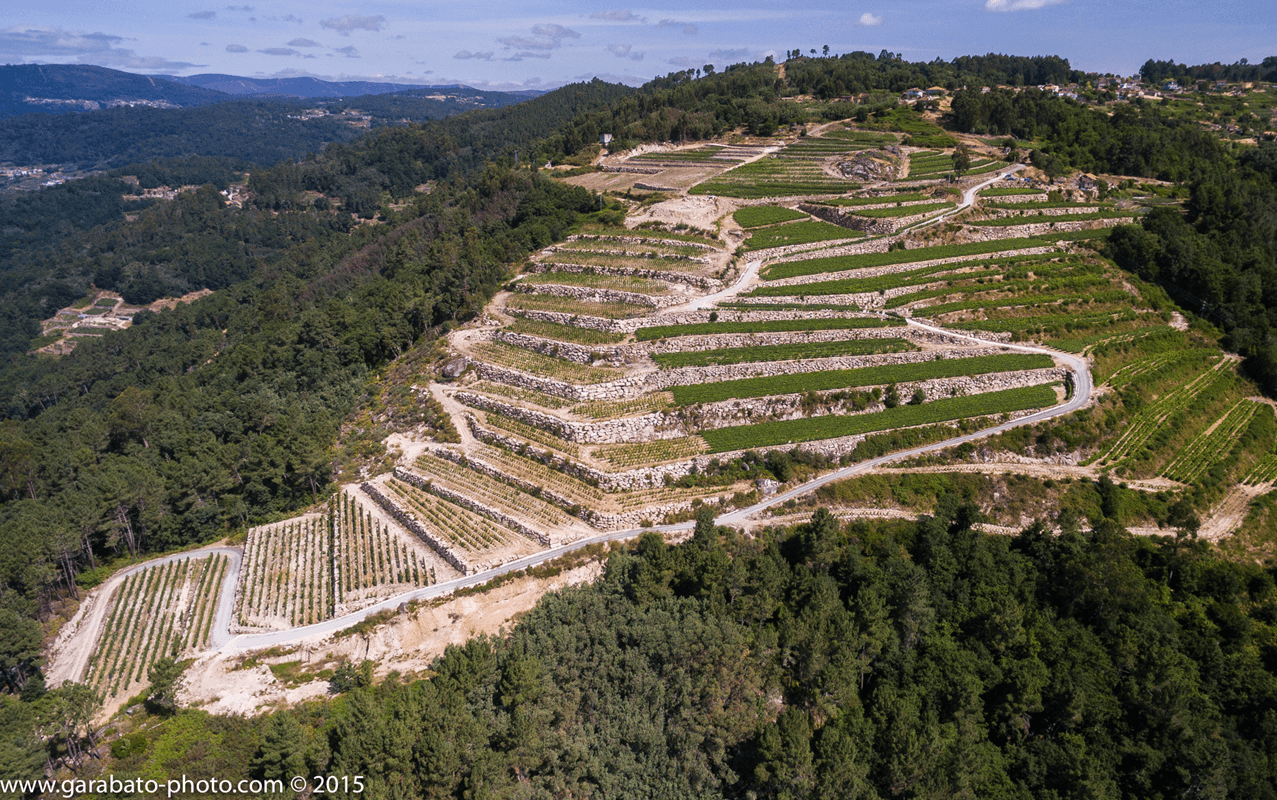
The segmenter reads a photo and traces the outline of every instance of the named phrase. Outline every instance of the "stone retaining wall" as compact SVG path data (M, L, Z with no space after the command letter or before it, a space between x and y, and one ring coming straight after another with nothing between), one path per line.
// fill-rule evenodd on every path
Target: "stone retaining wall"
M585 444L596 444L638 442L677 437L684 435L678 427L677 419L662 412L655 412L641 416L587 423L564 420L549 414L509 403L504 401L459 390L452 396L467 406L497 413L549 432L565 440Z
M1062 381L1069 370L1057 367L1039 369L897 383L897 389L902 401L906 401L920 388L928 401L956 396L967 396ZM789 420L808 417L800 407L802 393L795 393L764 398L746 398L703 404L697 408L694 425L699 431L746 424L751 420ZM885 406L874 403L862 411L855 411L842 405L832 406L824 414L852 415L874 413L884 410ZM867 391L870 387L865 387L856 391ZM817 393L823 395L840 390Z
M944 209L898 217L870 217L857 215L850 210L845 210L841 207L801 204L800 209L827 222L847 228L864 232L871 235L890 235L900 229L944 213Z
M513 286L519 293L551 295L572 298L588 302L601 303L625 303L659 308L687 302L687 297L679 295L663 296L607 289L559 284L533 284L517 282Z
M477 565L472 565L447 542L437 537L419 522L414 515L371 483L365 482L360 484L361 490L366 494L379 506L427 545L445 561L466 576L481 571Z
M942 358L960 358L1001 353L1003 348L987 347L948 351L920 351L852 356L839 356L817 359L718 365L661 370L604 383L581 386L540 377L470 359L470 363L481 377L514 386L533 389L571 400L607 400L624 399L671 387L727 381L748 378L798 374L821 371L852 369L873 366L914 363ZM606 438L601 441L618 441Z
M640 328L673 325L709 323L712 310L680 312L653 317L636 318L619 320L560 312L534 310L508 309L509 313L532 320L556 323L613 333L628 334ZM717 309L718 321L775 321L809 319L839 319L858 316L879 318L879 315L859 315L840 310L824 309L809 311L787 310L756 310Z
M1048 254L1056 251L1054 245L1044 244L1039 247L1033 247L990 253L931 259L877 267L863 268L798 276L766 282L765 286L797 286L808 283L814 283L852 278L868 278L910 271L943 264L952 264L956 267L965 262L1005 258L1026 255Z
M642 167L620 166L608 166L599 166L600 172L611 173L622 173L652 175L665 171L663 167Z
M986 210L997 212L1000 219L1027 213L1032 215L1051 216L1057 216L1073 214L1083 214L1096 213L1100 211L1099 206L1073 206L1071 207L1029 209L1022 211L1017 211L1006 209L997 209L991 208Z
M1006 238L1013 238L1043 235L1053 233L1066 233L1110 227L1122 224L1129 224L1135 220L1131 218L1117 218L1090 220L1064 221L1055 223L1037 223L1007 226L974 226L978 228L985 227L995 227L1000 231L1004 233Z
M529 271L538 273L551 271L584 274L596 274L646 278L676 283L681 283L705 290L721 288L723 284L720 280L691 273L620 266L603 266L543 261L545 262L533 262L533 268Z
M566 238L565 242L586 241L594 240L601 241L613 241L625 244L642 244L646 245L661 244L672 246L683 246L698 247L712 251L721 251L719 247L705 242L691 241L686 241L675 239L663 239L655 237L626 236L620 235L588 235L574 234Z
M1047 202L1049 198L1047 193L1044 191L1037 194L1011 195L997 195L991 196L979 195L982 201L1002 203L1041 202Z
M492 508L470 497L424 477L401 466L397 466L394 471L394 477L489 518L506 527L535 541L543 546L551 546L551 540L549 536L511 517L498 509ZM445 458L450 451L445 449L433 450L432 454Z

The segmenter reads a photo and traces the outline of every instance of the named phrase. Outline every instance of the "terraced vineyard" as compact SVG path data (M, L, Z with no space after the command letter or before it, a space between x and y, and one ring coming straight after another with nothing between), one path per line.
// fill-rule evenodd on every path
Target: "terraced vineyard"
M876 413L847 416L822 416L713 429L702 434L712 452L719 453L777 446L957 420L970 417L1001 414L1046 407L1057 403L1056 392L1048 386L1033 386L998 392L938 400L925 404L901 406Z
M1224 416L1198 435L1162 472L1165 477L1184 483L1193 483L1215 463L1227 456L1238 438L1260 406L1250 400L1243 400L1236 403Z
M497 554L526 553L532 550L530 543L524 538L486 517L468 510L404 481L392 478L384 483L390 495L413 515L416 520L442 541L447 542L465 555L468 560L483 561Z
M1230 372L1220 369L1217 362L1202 370L1192 379L1149 404L1133 418L1125 431L1109 449L1095 458L1093 462L1105 466L1115 466L1130 457L1143 446L1172 413L1182 408L1200 393L1216 391L1215 384L1232 382L1233 377Z
M856 187L849 181L834 177L824 171L820 162L827 158L854 153L862 147L855 143L833 139L807 138L785 148L777 153L732 169L692 188L689 193L695 195L713 194L731 197L750 198L815 194L839 194Z
M758 229L754 231L746 243L746 250L758 250L776 247L791 246L838 240L848 240L864 236L863 232L816 220L807 220Z
M247 538L236 601L236 623L246 629L278 629L315 623L416 586L427 586L435 581L436 561L404 530L386 521L350 492L339 493L330 503L327 512L251 530Z
M690 436L673 439L664 439L638 443L606 445L595 448L593 456L617 469L628 469L690 458L708 451L708 444L702 436Z
M847 340L823 342L802 342L789 344L656 354L651 357L663 368L670 369L693 366L703 366L800 359L809 359L911 351L918 349L907 340L898 338Z
M530 526L545 529L554 529L574 525L574 519L557 507L500 481L449 460L425 453L415 461L415 467L422 477Z
M480 342L472 346L473 354L484 361L495 365L541 377L560 380L575 384L600 383L620 378L622 373L612 369L591 367L561 358L545 355L501 342Z
M1055 364L1049 356L1033 354L1010 354L947 359L844 370L812 372L675 387L671 390L678 405L717 402L727 400L884 385L953 377L1049 368Z
M217 600L229 562L227 555L215 555L199 558L175 559L165 564L138 571L125 578L110 600L111 606L101 635L90 658L84 680L108 699L133 694L146 684L148 670L158 659L171 655L184 655L201 651L209 644Z

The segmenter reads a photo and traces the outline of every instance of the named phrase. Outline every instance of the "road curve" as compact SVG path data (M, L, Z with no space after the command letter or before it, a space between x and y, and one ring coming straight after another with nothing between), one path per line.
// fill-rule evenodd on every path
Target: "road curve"
M74 619L67 625L75 625L74 642L69 640L60 644L59 651L66 653L66 658L56 659L49 665L48 680L50 686L56 686L68 681L81 681L110 609L110 598L125 579L137 572L179 561L223 554L229 556L229 566L224 577L219 595L214 627L211 636L214 646L222 646L224 639L219 642L219 632L228 629L242 557L240 549L223 546L213 546L168 555L146 561L124 569L114 574L93 591L94 601L92 607L86 608L86 617L78 622Z

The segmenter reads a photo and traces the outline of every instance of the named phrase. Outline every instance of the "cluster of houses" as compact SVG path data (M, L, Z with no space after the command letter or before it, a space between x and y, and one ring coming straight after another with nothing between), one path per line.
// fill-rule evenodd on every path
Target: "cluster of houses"
M1155 84L1146 83L1136 78L1121 78L1102 77L1095 79L1093 85L1096 90L1112 92L1117 99L1129 101L1139 99L1156 100L1190 91L1192 87L1186 88L1171 80ZM1056 97L1078 100L1083 89L1076 84L1063 85L1044 84L1034 87L1022 87L1000 86L996 88L1018 92L1026 88L1035 88ZM1277 87L1250 83L1228 83L1224 81L1216 81L1207 90L1231 96L1243 96L1253 91L1271 90ZM943 87L936 86L927 89L911 88L902 93L901 102L912 103L922 100L946 96L949 92ZM984 86L981 91L988 94L992 87Z

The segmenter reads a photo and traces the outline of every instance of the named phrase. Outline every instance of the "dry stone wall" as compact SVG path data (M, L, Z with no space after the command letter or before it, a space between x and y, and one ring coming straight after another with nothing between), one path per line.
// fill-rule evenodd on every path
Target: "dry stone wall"
M477 566L469 563L460 552L454 549L451 544L437 537L427 528L420 523L412 513L371 483L365 482L360 484L360 489L379 506L427 545L444 560L464 575L468 575L480 571Z
M473 408L494 412L542 429L569 441L586 444L636 442L684 436L676 417L660 412L626 418L588 423L564 420L549 414L469 392L459 391L453 395L459 401Z
M622 266L609 266L587 265L556 261L533 262L532 272L544 272L549 271L585 274L597 274L647 278L675 283L680 283L704 290L721 288L723 284L720 280L690 273ZM711 265L705 264L707 268Z
M1039 247L1031 247L986 254L979 254L923 260L883 266L822 273L768 281L766 286L799 286L803 284L854 278L869 278L926 268L943 264L954 264L955 268L965 262L1051 253L1056 249L1053 245L1045 244ZM1014 238L999 236L992 239Z
M907 400L917 390L922 390L928 402L949 397L973 395L1062 381L1068 371L1061 368L1040 369L899 383L896 387L901 398ZM797 419L812 416L801 409L802 393L760 398L739 399L703 404L694 411L695 416L690 425L699 430L708 430L762 421ZM824 408L823 413L845 415L877 413L886 408L880 403L874 403L859 412L841 403Z
M1089 220L1066 221L1051 223L1036 223L1020 225L1004 226L977 226L977 229L995 227L1001 234L994 238L1013 238L1045 235L1053 233L1064 233L1110 227L1121 224L1128 224L1135 219L1131 218L1116 218Z
M922 351L822 358L792 361L760 362L660 370L605 383L581 386L532 375L470 359L470 363L481 377L514 386L536 390L573 400L606 400L625 399L670 387L710 383L748 378L798 374L821 371L851 369L872 366L913 363L941 358L957 358L1001 353L1003 348L989 347L949 351Z
M551 295L572 298L588 302L601 303L626 303L659 308L687 302L684 296L657 296L638 293L598 288L557 284L532 284L517 282L513 288L522 293Z
M437 481L432 481L401 466L397 466L393 473L396 478L491 519L504 526L535 541L544 546L551 546L551 540L548 535L517 520L498 509L493 508L449 487L442 485ZM448 449L440 449L432 452L436 455L456 460Z
M940 214L944 210L937 210L898 217L877 217L861 216L854 213L855 210L861 210L865 207L845 210L839 207L809 204L801 204L800 209L818 218L836 225L874 235L890 235L900 229Z
M1027 209L1023 211L1002 209L988 209L997 212L999 219L1025 214L1036 216L1059 216L1063 215L1096 213L1100 211L1099 206L1073 206L1069 207Z

